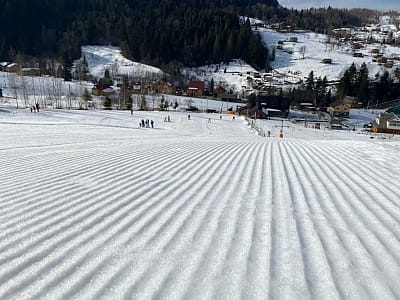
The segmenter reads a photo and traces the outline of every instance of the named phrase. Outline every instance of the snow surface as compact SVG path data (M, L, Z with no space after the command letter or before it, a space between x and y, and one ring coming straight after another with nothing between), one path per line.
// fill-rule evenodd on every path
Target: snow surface
M359 67L364 61L368 67L370 78L378 73L382 73L388 69L372 61L372 57L369 51L376 48L381 49L388 58L393 54L400 54L400 48L387 45L382 45L375 43L368 44L364 48L356 51L363 53L364 57L361 58L352 56L351 43L338 44L334 45L334 39L332 38L330 43L326 43L330 40L327 35L310 32L281 33L267 28L259 28L258 31L264 41L269 47L277 45L278 41L284 41L283 50L276 49L276 58L272 65L275 70L286 75L288 80L294 82L299 79L304 79L309 75L310 71L314 71L314 76L321 77L327 76L328 80L336 80L340 78L345 70L350 67L352 63ZM332 64L322 64L321 61L326 58L332 60ZM290 37L297 37L298 42L289 42ZM301 51L301 47L305 47L304 59ZM397 62L392 68L400 66ZM291 55L286 51L292 51Z
M121 50L117 47L109 46L89 46L82 46L82 54L86 59L89 68L90 74L98 78L103 77L106 69L117 74L126 75L136 78L141 78L155 74L160 76L163 72L158 68L132 61L126 58L121 54Z
M273 138L264 138L256 135L242 118L232 119L231 115L193 113L188 121L186 113L168 112L143 112L99 111L44 110L40 113L4 108L0 112L0 261L0 299L338 299L400 299L398 280L400 273L400 171L397 165L400 155L400 140L395 137L383 139L354 131L337 131L317 130L281 120L255 121L262 127L273 132ZM155 128L138 128L141 118L155 120ZM283 125L284 139L278 139L279 125ZM167 113L171 116L171 122L162 122Z

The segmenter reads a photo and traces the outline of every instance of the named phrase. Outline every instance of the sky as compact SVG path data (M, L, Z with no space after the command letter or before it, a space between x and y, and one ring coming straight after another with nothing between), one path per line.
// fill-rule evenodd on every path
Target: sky
M329 6L339 8L366 8L382 10L395 10L400 11L400 0L347 0L300 0L280 0L279 2L282 6L287 7L300 8L323 7L327 7Z

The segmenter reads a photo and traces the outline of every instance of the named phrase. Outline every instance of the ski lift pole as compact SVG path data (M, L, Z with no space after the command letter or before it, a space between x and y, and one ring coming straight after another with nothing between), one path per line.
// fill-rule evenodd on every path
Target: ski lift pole
M276 127L280 127L280 129L279 138L283 138L284 136L283 132L283 128L285 127L289 128L291 126L284 126L283 124L283 120L281 120L281 125L273 126Z

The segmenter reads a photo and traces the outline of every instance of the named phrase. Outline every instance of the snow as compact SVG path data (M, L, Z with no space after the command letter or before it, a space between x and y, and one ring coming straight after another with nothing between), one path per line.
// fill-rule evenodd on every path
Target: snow
M276 58L272 65L274 70L284 75L286 80L294 82L307 77L312 70L317 78L327 76L327 80L336 80L340 79L344 71L350 67L353 62L359 67L365 61L371 77L378 73L382 73L387 69L373 62L370 51L372 49L381 49L388 58L393 54L395 55L400 52L399 48L387 45L383 46L372 43L357 51L362 53L365 57L353 57L350 43L334 44L334 39L332 38L330 43L327 35L310 32L302 32L282 33L266 28L259 28L258 31L264 41L269 47L276 46L279 41L284 41L283 50L276 49ZM320 62L324 59L332 59L332 64L324 64ZM297 37L298 42L289 42L290 37ZM400 66L399 62L394 64L393 68ZM301 49L304 46L304 60ZM293 53L289 55L288 51Z
M400 171L396 166L400 152L400 140L397 136L364 134L360 131L339 131L317 130L285 120L256 120L257 125L274 133L270 139L255 134L244 119L216 114L192 113L189 121L186 113L175 112L117 111L82 111L45 109L39 113L3 107L0 111L0 258L0 299L269 299L399 299L398 279L400 275ZM155 120L155 128L139 128L138 123L142 118ZM360 110L351 113L365 121L374 115ZM284 134L283 140L277 137L282 125ZM172 122L162 121L169 114Z
M160 76L163 72L158 68L132 61L126 58L121 54L121 50L117 47L109 46L88 46L82 46L82 54L86 59L91 74L97 78L103 77L106 69L117 74L126 75L137 78L147 77L154 74Z

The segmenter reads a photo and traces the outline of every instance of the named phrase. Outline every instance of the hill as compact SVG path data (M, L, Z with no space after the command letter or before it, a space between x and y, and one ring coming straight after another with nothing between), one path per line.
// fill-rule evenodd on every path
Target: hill
M279 3L275 0L251 1L229 0L212 1L208 0L197 1L157 0L146 1L142 0L131 1L125 0L110 1L106 0L46 0L35 2L24 0L10 0L5 3L0 12L0 60L11 60L18 54L45 57L60 57L67 63L80 57L80 46L85 45L99 45L109 44L120 46L125 56L137 61L159 66L173 62L178 62L189 66L222 61L241 57L257 68L264 68L266 61L266 52L260 39L253 35L246 23L240 24L238 18L238 12L256 3L261 3L277 9ZM32 15L32 11L39 12Z

